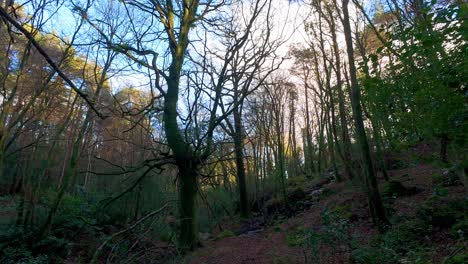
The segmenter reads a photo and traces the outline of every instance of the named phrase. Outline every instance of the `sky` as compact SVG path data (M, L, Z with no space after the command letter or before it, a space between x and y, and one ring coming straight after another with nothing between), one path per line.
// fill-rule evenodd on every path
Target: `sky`
M297 3L291 3L287 0L273 0L273 21L277 24L274 28L274 35L287 40L276 52L282 56L287 56L289 45L303 42L304 36L304 32L302 24L302 20L306 17L308 12ZM72 3L77 3L83 6L84 0L76 1L63 1L62 5L58 6L54 4L50 5L45 15L47 22L43 27L44 31L48 32L52 32L64 38L70 37L74 32L80 19L79 15L71 11L71 7ZM135 72L132 74L126 74L122 76L115 76L110 80L114 88L119 89L122 85L125 86L131 85L136 87L145 86L147 82L145 74ZM96 0L97 3L120 5L117 0ZM32 4L26 5L27 13L32 13L37 6L34 5L35 1L31 1ZM282 65L282 70L287 70L291 65L292 61L287 61ZM85 42L89 40L83 38L77 42ZM20 4L27 1L16 1ZM264 21L258 21L261 23Z
M272 34L285 40L283 44L276 52L283 57L288 57L289 48L293 45L301 45L306 46L306 41L307 35L304 29L303 22L306 19L310 19L310 9L307 5L296 2L290 3L290 0L272 0L273 10L273 18L272 20L275 26ZM58 10L56 5L51 5L49 11L46 15L49 20L44 29L50 32L54 32L62 37L66 37L72 35L76 28L81 17L75 12L71 11L71 5L72 1L66 1ZM141 89L148 90L150 80L147 74L137 67L128 70L124 73L120 73L110 78L111 85L115 92L122 88L131 86ZM119 7L123 5L117 0L96 0L96 2L103 13L109 12L110 6ZM85 43L91 41L88 35L96 35L96 31L88 27L84 27L85 29L79 41ZM280 74L289 75L289 70L293 65L293 59L287 59L282 65L280 69ZM116 62L116 68L121 68L128 63L122 56ZM91 20L97 17L96 11L88 13ZM157 60L162 61L164 56L164 51L159 50L160 55ZM302 86L302 81L294 80L294 76L292 80L298 83L298 87ZM85 2L87 0L78 0L73 2ZM247 5L245 5L245 13L248 13ZM33 11L33 7L29 6L29 12ZM259 25L265 21L258 20ZM145 21L139 21L139 23L145 24ZM213 46L218 44L214 41ZM301 92L298 96L301 97Z

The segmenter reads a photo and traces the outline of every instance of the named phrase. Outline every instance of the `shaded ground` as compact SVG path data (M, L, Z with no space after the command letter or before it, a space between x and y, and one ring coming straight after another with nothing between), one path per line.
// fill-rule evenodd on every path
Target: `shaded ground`
M128 263L125 259L131 259L134 263L207 264L271 264L350 263L354 253L351 248L358 246L365 250L373 245L378 234L370 219L366 197L362 191L348 182L337 183L323 180L312 185L311 181L298 183L304 190L304 194L295 198L294 214L288 216L274 203L270 207L278 209L276 213L271 211L265 217L257 216L242 224L230 218L221 223L223 230L217 230L210 234L201 234L204 240L200 249L185 257L181 256L173 245L156 239L149 233L134 232L121 241L130 243L129 249L116 253L113 247L100 258L102 263ZM440 186L440 182L435 182L435 175L444 175L444 169L433 164L431 156L434 151L426 144L422 144L405 153L394 153L386 157L390 178L413 190L412 194L395 197L385 197L385 204L390 208L392 221L406 222L400 220L415 218L418 208L432 196ZM428 234L418 237L429 249L430 256L420 263L443 263L446 257L466 252L466 240L455 239L449 227L433 226ZM324 213L338 209L346 215L347 226L341 239L334 238L327 244L311 245L310 241L304 241L304 232L320 233L330 224L325 222ZM95 236L88 234L79 238L67 263L83 263L83 257L92 252L99 246ZM0 200L0 224L15 219L15 209L12 199ZM467 197L464 187L460 183L444 186L447 199L462 199ZM415 263L401 258L397 263ZM116 233L116 229L107 233ZM451 264L468 262L452 262ZM381 186L384 181L380 178Z
M240 263L251 264L287 263L304 263L304 254L302 249L297 247L289 247L285 241L285 236L283 233L268 231L255 234L244 234L239 236L226 238L218 241L210 241L206 243L204 248L195 253L189 263L200 263L213 264L217 263L234 264Z
M310 247L291 245L287 240L287 235L300 227L318 230L322 227L322 219L321 214L325 208L330 208L338 206L344 206L350 209L351 214L349 218L352 224L351 236L355 238L361 246L366 246L376 233L368 213L366 199L362 192L346 183L332 183L324 186L321 191L326 190L330 195L321 199L308 208L291 218L281 221L277 224L257 230L250 234L244 234L217 240L212 239L204 242L204 247L187 258L187 263L200 264L211 264L224 263L228 264L271 263L350 263L350 253L348 247L338 243L334 249L323 247L319 248L320 252L330 251L330 254L324 254L319 261L311 253ZM413 195L399 197L390 202L393 211L392 218L399 217L413 217L416 213L416 209L434 192L432 176L436 174L441 174L442 170L424 162L419 162L415 164L409 164L407 168L395 169L389 171L391 179L399 181L405 186L416 188L417 192ZM452 238L448 229L440 228L434 228L430 236L422 237L435 249L430 257L431 263L442 263L445 256L461 252L453 252L453 246L459 242ZM461 198L466 197L464 187L460 185L447 187L451 198ZM414 150L416 154L427 155L427 146Z

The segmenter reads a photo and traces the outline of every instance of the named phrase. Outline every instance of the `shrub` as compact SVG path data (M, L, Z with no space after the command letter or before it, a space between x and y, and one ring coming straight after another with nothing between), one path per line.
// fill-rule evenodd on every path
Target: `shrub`
M398 256L392 249L384 247L380 247L363 247L357 248L352 251L352 255L350 261L351 263L374 264L389 264L398 263Z
M4 264L46 264L51 263L49 257L45 255L33 256L32 252L30 251L25 247L8 247L5 249L3 249L3 253L1 257L0 258L0 262Z
M466 253L462 254L459 254L449 258L443 262L445 263L443 264L463 264L468 263L468 254Z
M450 227L465 217L466 211L468 211L468 201L464 199L450 200L443 200L437 197L432 197L423 203L418 210L417 214L421 219L427 223L435 226L446 227Z
M466 239L466 238L468 234L468 219L465 217L464 219L455 224L451 227L451 233L454 238L457 238Z
M286 241L289 246L297 246L301 245L305 242L306 238L307 232L303 226L299 226L291 229L287 231L286 236Z
M273 231L278 232L279 232L283 231L283 227L279 224L278 224L273 227Z
M390 248L399 254L406 255L407 253L415 250L422 246L425 237L431 234L432 230L432 227L421 221L416 219L417 220L413 220L407 221L395 226L381 237L381 242L384 247Z
M384 234L376 235L372 241L370 246L364 247L357 247L353 249L351 259L354 263L371 264L381 264L406 263L427 263L427 258L430 251L425 244L423 238L431 233L431 227L418 220L409 220L393 227Z
M213 228L221 222L227 217L233 217L232 212L236 211L235 210L236 204L236 200L237 196L234 196L230 193L224 188L220 187L216 187L212 188L208 188L204 194L205 198L204 199L200 199L199 204L201 205L198 209L198 216L199 228L201 232L211 232L212 227Z
M41 264L50 263L56 263L67 254L71 244L66 240L60 240L53 237L48 237L37 243L33 242L37 234L31 231L25 231L21 228L12 227L2 231L0 235L0 263L10 264L23 263Z
M459 185L461 183L458 174L452 169L445 169L442 174L434 174L432 177L433 184L442 186L446 187Z
M267 202L266 200L265 206L268 214L271 214L280 211L284 206L284 202L282 198L277 195L276 195L270 199Z
M320 230L316 231L302 227L298 227L289 231L286 236L286 238L288 245L293 246L303 245L308 249L315 260L319 260L326 254L335 254L338 247L344 245L349 248L353 242L348 232L350 227L349 220L352 214L351 214L349 206L337 206L331 209L325 209L321 214L323 224ZM327 246L331 248L331 252L324 253L320 250L322 246Z
M302 187L296 187L292 188L288 188L287 191L287 195L289 200L293 202L300 201L306 198L306 194Z

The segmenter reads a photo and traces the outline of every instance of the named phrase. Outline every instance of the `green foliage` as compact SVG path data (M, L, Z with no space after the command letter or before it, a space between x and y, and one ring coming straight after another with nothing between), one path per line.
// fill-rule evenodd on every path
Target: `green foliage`
M1 258L0 256L0 262L6 264L46 264L51 263L50 259L49 257L45 255L33 256L32 252L28 250L25 246L20 246L22 247L18 247L14 248L10 247L4 249L4 251Z
M468 201L464 199L446 200L439 197L431 197L421 205L418 209L417 213L418 217L426 223L435 226L446 227L450 227L459 221L465 218L466 213L468 210Z
M288 245L292 247L296 246L303 245L306 239L307 239L307 235L306 230L303 226L298 226L300 227L296 227L287 231L286 236L286 241Z
M349 220L351 216L350 207L348 206L338 206L333 208L322 211L321 215L323 224L319 230L312 230L300 226L290 230L286 234L286 240L289 246L303 246L307 248L314 259L319 260L327 254L333 254L343 245L350 247L354 240L350 236L348 231L351 226ZM332 250L329 252L321 252L322 245L328 247Z
M390 248L394 251L400 254L404 254L412 250L416 250L420 245L421 241L423 241L425 237L431 234L432 228L430 225L419 220L411 220L399 224L395 226L389 231L382 235L381 240L386 248Z
M398 263L398 258L391 249L384 247L374 247L371 246L367 247L359 247L353 250L351 258L351 263L368 264L385 264Z
M451 233L454 238L466 239L468 235L468 217L464 216L466 217L455 224L451 227Z
M221 239L235 236L235 233L230 230L224 230L218 234L215 239L216 240L221 240Z
M287 185L293 187L303 187L311 183L311 179L310 179L305 176L293 176L295 177L288 178Z
M287 191L288 200L291 201L300 201L304 200L305 197L306 199L306 194L303 188L301 187L295 187L293 188L289 187L285 190Z
M451 257L444 261L444 264L463 264L468 262L468 254L466 253L462 254L459 254Z
M266 200L265 206L268 212L276 212L280 210L284 205L284 201L280 195L276 194L267 201Z
M430 249L424 242L425 241L424 237L431 234L431 227L423 222L416 220L409 220L394 226L384 234L376 235L372 240L369 246L354 248L352 252L352 260L356 263L370 264L377 263L385 264L398 263L404 260L409 263L427 263Z
M41 226L45 221L48 211L58 192L50 189L45 191L40 204L35 207L35 221L38 223L34 225L17 225L11 224L3 226L0 238L0 247L4 249L0 257L7 263L41 263L58 262L69 255L74 244L73 242L80 233L89 233L94 234L96 221L94 220L93 205L81 194L65 194L60 207L54 219L52 229L48 236L38 239Z
M413 194L417 191L413 188L408 188L404 186L401 182L393 180L392 180L385 183L382 190L382 195L388 197L392 197L394 198Z
M361 82L364 88L363 98L375 122L380 123L393 144L412 143L424 139L445 137L455 142L462 142L466 140L467 125L463 118L467 115L464 90L467 83L466 50L466 32L461 23L455 21L461 21L466 10L460 8L454 4L442 9L433 1L423 10L424 14L423 21L415 20L411 27L394 27L390 30L384 32L388 38L388 47L382 48L361 63ZM378 67L373 66L369 68L367 62L388 53L394 52L398 54L398 59L386 64L382 70Z
M430 257L433 253L433 249L430 245L433 226L447 226L453 225L452 234L463 234L460 230L466 230L466 221L464 214L466 207L464 200L444 200L440 197L431 197L419 208L417 218L403 221L395 225L384 234L376 235L372 240L369 246L353 248L352 260L356 263L364 263L368 264L377 263L382 264L399 263L403 262L408 263L430 263ZM453 263L448 260L443 263ZM460 221L456 224L452 225L455 221ZM465 263L463 262L452 262L455 263ZM463 259L463 255L459 258Z
M341 205L333 207L331 210L325 210L322 214L322 218L326 225L327 224L331 224L336 222L345 221L350 221L348 220L352 217L351 206L347 204L345 205Z
M282 224L275 224L277 225L273 226L273 231L277 232L281 232L284 231L282 226L280 225Z
M26 230L12 226L7 229L2 229L0 235L0 263L5 263L9 264L18 263L34 263L41 264L58 262L69 252L71 243L67 240L54 237L51 236L46 238L38 243L34 243L34 241L36 234L34 230Z
M199 230L202 232L211 232L212 227L213 228L221 222L227 217L232 217L235 211L236 207L236 197L226 189L222 187L215 187L213 188L207 188L203 195L205 197L199 200L200 206L198 210L198 214Z
M455 186L460 184L460 179L456 172L450 169L451 170L445 170L443 173L439 174L435 174L432 176L433 184L445 187Z

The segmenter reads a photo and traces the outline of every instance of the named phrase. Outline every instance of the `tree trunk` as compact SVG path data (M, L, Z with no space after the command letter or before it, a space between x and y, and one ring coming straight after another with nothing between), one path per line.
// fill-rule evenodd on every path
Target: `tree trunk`
M236 162L237 176L240 206L240 214L242 218L248 218L249 214L248 201L248 197L246 183L246 176L244 163L243 142L243 131L241 121L241 114L239 108L233 112L234 120L234 134L235 156Z
M380 165L380 169L382 173L385 180L385 181L389 181L389 177L388 172L386 166L383 150L383 146L382 139L380 133L380 132L374 122L371 120L373 129L372 127L374 138L375 144L376 146L377 158L379 161Z
M179 193L180 207L179 205L180 223L179 246L182 250L194 250L198 245L198 228L196 218L196 197L198 188L197 181L197 166L194 161L189 160L189 161L178 163L179 173Z
M348 9L349 0L343 0L343 16L344 14L343 24L348 56L349 72L351 83L351 101L353 110L353 114L356 130L357 140L362 153L363 162L365 177L365 184L370 207L370 211L373 221L381 230L384 226L389 224L386 213L379 191L376 178L373 167L368 142L365 130L362 111L360 103L360 89L358 85L356 69L354 62L354 53Z
M304 161L305 165L306 177L311 178L315 169L315 167L313 161L313 154L312 139L310 113L309 105L308 90L308 86L306 82L304 86L305 98L306 123L305 130L305 138L304 142L306 142L304 145L304 156L305 160Z
M46 219L46 221L39 231L38 240L40 240L47 236L52 226L53 220L58 210L66 191L74 180L76 174L76 170L78 161L80 154L81 145L88 127L92 113L89 109L87 115L76 140L73 145L72 151L72 155L70 160L69 165L65 170L61 184L59 187L58 193Z
M447 152L447 146L449 141L449 137L448 139L447 135L442 135L440 139L440 160L445 163L448 163Z
M351 160L351 143L347 123L346 112L344 103L343 84L341 73L341 60L336 33L336 26L333 14L329 10L330 16L330 28L332 37L333 45L333 49L335 57L336 73L337 82L338 100L339 115L340 119L341 131L341 135L343 143L343 162L345 166L345 172L350 180L354 177L353 172Z

